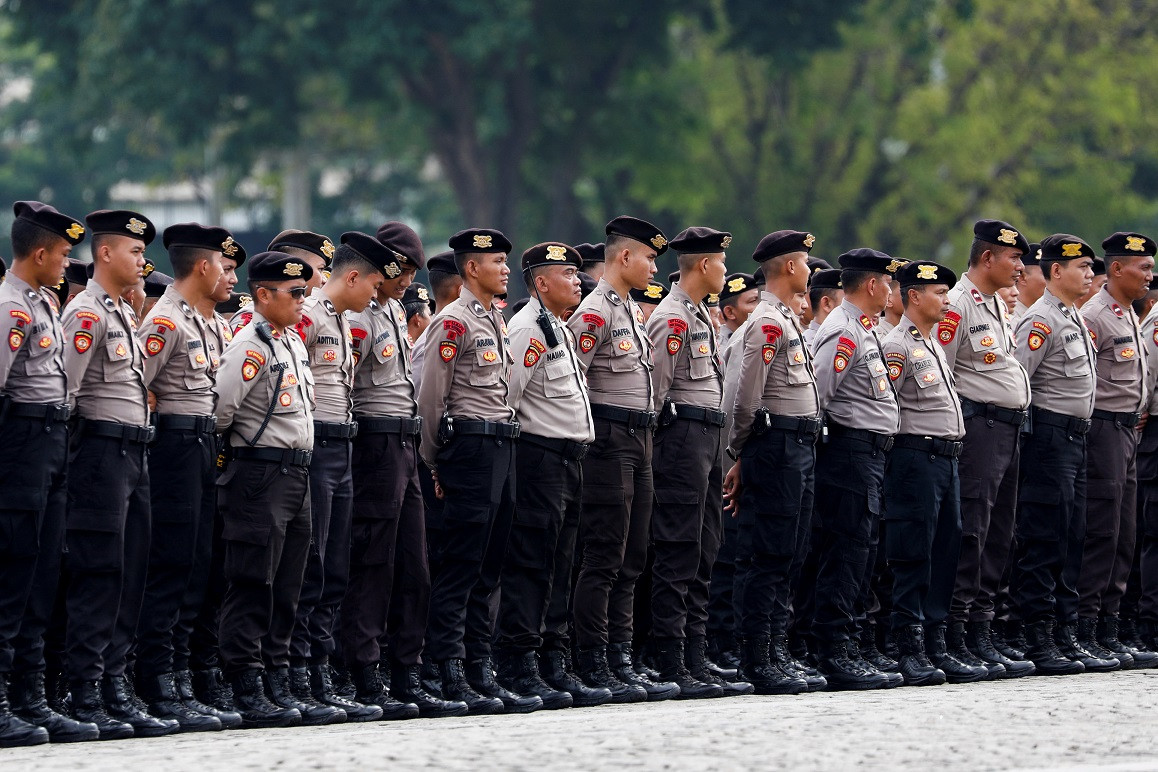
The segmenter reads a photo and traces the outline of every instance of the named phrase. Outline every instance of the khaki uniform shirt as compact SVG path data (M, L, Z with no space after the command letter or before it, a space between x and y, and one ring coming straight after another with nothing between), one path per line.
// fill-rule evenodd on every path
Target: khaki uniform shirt
M353 342L354 385L353 396L355 415L370 417L397 417L412 418L417 415L416 387L411 360L412 352L402 304L389 298L384 306L373 300L363 312L347 314Z
M900 422L899 433L950 440L959 440L965 436L964 421L952 373L941 347L922 334L906 315L884 339L882 344L889 376L898 395Z
M827 415L842 426L890 435L897 433L899 422L898 407L872 320L846 298L826 319L817 334L814 357L819 403Z
M1097 382L1095 394L1096 409L1119 413L1143 412L1147 399L1147 363L1137 319L1130 305L1123 306L1113 299L1108 290L1104 287L1082 307L1080 313L1094 341Z
M957 284L949 293L950 309L936 328L936 336L954 373L959 394L971 400L1017 410L1024 410L1030 403L1029 379L1015 352L1016 342L1006 320L1004 301L999 297L982 293L967 275L963 275Z
M677 404L683 404L715 410L721 410L723 372L716 345L715 334L706 307L701 303L698 307L678 284L659 304L648 321L646 327L652 350L653 410L659 412L666 398Z
M211 362L215 371L219 368L221 356L227 346L233 340L233 334L226 319L221 314L214 312L212 317L206 321L209 327L208 345L210 350Z
M354 381L353 357L350 327L345 316L337 312L333 304L321 290L313 293L305 300L301 322L295 328L305 345L314 383L314 419L321 422L344 424L353 422L353 404L351 395Z
M594 290L584 299L567 323L577 339L578 358L585 371L591 402L640 411L651 411L654 403L651 375L651 342L646 332L642 311L630 297L621 297L605 279L601 279Z
M68 378L70 403L74 404L80 417L92 420L112 421L142 427L148 424L148 411L144 367L144 351L136 337L129 304L110 297L95 280L89 280L87 287L72 300L63 316L63 328L65 341L64 362Z
M1145 411L1152 416L1158 414L1158 303L1147 315L1140 325L1140 333L1147 361L1146 374L1146 382L1147 394Z
M67 379L65 374L63 330L56 309L55 300L46 289L38 291L13 274L9 274L0 287L0 324L4 324L5 344L0 349L0 393L19 403L34 404L64 404L67 399Z
M209 322L170 285L147 316L146 321L137 331L137 337L145 352L145 384L156 397L157 414L209 416L214 414L216 369L219 364L219 355L216 351L215 337Z
M537 298L533 298L512 318L509 330L512 354L516 357L512 370L509 393L509 401L523 432L550 438L566 439L581 443L594 442L594 430L585 380L574 349L575 341L572 332L548 311L559 341L555 347L548 347L538 319L541 306Z
M1015 307L1012 316L1012 320L1015 325L1029 310L1029 306L1026 305L1019 299L1015 301Z
M1043 296L1019 322L1016 331L1017 357L1028 372L1033 391L1033 406L1079 418L1090 418L1094 405L1096 377L1092 339L1076 307L1067 307L1047 289Z
M804 331L803 336L810 352L814 351L814 343L816 335L820 328L820 325L814 318Z
M260 331L269 329L263 317L254 310L250 321L238 333L223 354L218 375L217 427L219 431L228 432L230 445L310 450L314 443L313 418L313 377L308 364L308 354L300 337L292 330L272 337L271 341L264 340ZM272 406L272 413L263 433L253 442Z

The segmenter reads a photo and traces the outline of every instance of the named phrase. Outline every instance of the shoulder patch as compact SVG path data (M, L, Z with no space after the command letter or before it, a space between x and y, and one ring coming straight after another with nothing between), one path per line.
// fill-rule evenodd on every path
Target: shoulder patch
M447 338L452 342L459 337L465 335L466 331L465 325L455 319L444 319L443 326Z
M1032 323L1032 328L1037 330L1043 333L1044 335L1048 335L1052 333L1051 327L1044 322L1035 319Z
M889 380L896 381L900 378L903 371L903 367L906 360L905 354L901 352L891 352L886 354L886 361L888 369Z
M31 316L23 310L15 309L10 311L11 317L17 319L18 326L23 326L23 324L30 324L32 320Z
M677 333L673 333L668 336L666 345L668 353L673 356L678 353L682 346L682 339Z
M25 337L25 331L19 327L15 327L10 330L8 338L8 344L11 351L17 351L21 346Z
M443 340L439 346L439 354L441 359L445 362L450 362L456 355L458 346L454 340Z
M783 333L782 329L779 325L771 324L766 324L761 326L761 332L765 335L767 343L775 344L776 340L781 337Z
M604 326L606 323L603 317L598 314L589 312L582 315L582 321L590 326L590 329L600 328Z
M524 357L524 366L529 368L533 366L538 362L540 355L546 351L546 345L532 337L530 341Z
M160 316L156 316L151 319L150 324L156 325L171 330L176 330L176 325L173 321L166 317Z
M667 323L672 332L673 335L681 335L688 331L688 323L682 318L675 317L668 319Z
M838 339L833 367L836 372L843 372L847 367L855 351L856 343L847 337L842 336Z
M954 338L961 321L961 315L953 311L949 311L938 325L937 332L938 340L943 344L951 343Z
M1036 330L1032 330L1028 336L1027 342L1030 349L1035 351L1041 348L1041 347L1045 342L1045 336L1040 332Z
M85 330L78 330L74 336L74 349L80 354L85 354L91 347L93 341L93 337L92 333Z
M596 344L596 336L590 332L584 332L579 335L578 344L580 351L585 354L593 350Z

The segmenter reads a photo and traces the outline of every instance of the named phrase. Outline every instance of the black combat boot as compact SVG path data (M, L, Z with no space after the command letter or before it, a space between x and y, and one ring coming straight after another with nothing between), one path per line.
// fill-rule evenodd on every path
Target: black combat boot
M1005 678L1007 674L1002 663L985 661L969 649L966 640L965 622L959 621L953 621L948 623L946 634L946 644L948 653L960 662L972 667L983 667L986 671L986 680L994 680Z
M332 679L332 669L326 660L308 666L308 681L311 695L318 703L331 706L342 710L346 713L348 721L355 723L374 721L384 719L384 709L376 703L363 703L338 695L335 690ZM415 717L418 713L407 710L405 717Z
M930 662L925 649L924 630L922 624L910 624L893 631L893 637L900 657L899 664L900 672L908 686L936 686L946 683L946 674Z
M191 670L174 671L174 683L181 701L189 708L199 713L216 717L225 729L242 728L242 718L236 710L222 710L198 700L193 689Z
M724 697L753 694L755 690L753 685L734 676L727 678L721 677L718 672L727 670L714 665L708 656L708 648L706 636L693 636L686 639L684 646L685 663L692 678L701 682L718 686L722 688Z
M572 670L569 653L558 649L547 650L544 658L540 658L540 674L546 684L557 690L569 693L574 707L590 707L610 703L613 698L611 690L601 687L595 688L587 686Z
M219 668L214 667L209 669L193 671L192 676L193 693L198 701L223 713L240 713L234 702L234 696L232 688Z
M286 708L271 702L266 693L262 669L248 669L233 678L232 685L233 700L243 720L243 728L249 729L258 728L276 728L302 725L301 713L295 708Z
M297 696L298 691L309 694L308 674L303 667L299 673L294 674L288 666L284 666L265 671L265 681L270 700L279 707L296 709L301 716L303 725L310 726L344 723L347 718L344 712L334 707L318 703L310 697L303 699Z
M871 621L866 623L859 637L859 655L867 662L882 673L900 673L897 661L885 655L878 646L877 624Z
M174 720L157 718L148 714L141 706L131 684L126 676L106 676L102 679L101 688L105 706L109 716L132 726L135 737L156 737L169 735L181 730L180 724Z
M821 691L827 687L827 681L815 668L803 662L796 657L789 646L787 635L772 635L769 651L769 658L770 662L791 677L803 679L806 683L808 692Z
M1070 659L1062 655L1055 639L1054 620L1042 620L1025 626L1029 647L1025 656L1034 663L1037 675L1070 675L1084 672L1086 667L1079 661Z
M709 638L709 659L723 670L737 671L728 676L721 675L720 677L728 677L733 678L737 677L740 666L740 645L737 636L732 633L712 634Z
M787 672L770 661L769 653L770 636L759 635L741 639L741 664L738 677L751 684L755 693L763 695L793 695L803 693L809 689L805 679Z
M7 690L8 686L6 674L0 673L0 747L21 747L45 744L51 740L48 730L42 727L26 721L14 714L10 708Z
M828 691L859 690L869 690L890 688L889 676L877 670L867 663L850 655L850 641L835 641L823 645L819 658L819 671L826 678Z
M1005 670L1004 678L1016 678L1034 674L1034 667L1032 662L1011 659L997 649L992 638L992 626L988 620L969 623L966 641L967 648L984 662L1001 664Z
M12 674L9 692L10 708L13 713L25 722L44 728L48 733L52 743L65 743L98 740L100 737L99 727L92 723L78 721L54 711L49 707L46 696L44 673L39 671Z
M468 707L469 714L474 715L496 714L505 712L505 707L503 701L496 697L483 696L476 691L467 680L464 670L463 660L455 658L440 663L442 694L444 698L465 703Z
M503 687L495 678L492 658L487 656L466 663L465 670L467 681L474 690L483 696L496 698L502 701L505 713L528 713L537 711L544 707L543 701L538 696L515 693Z
M1146 659L1142 652L1136 652L1121 641L1119 635L1119 620L1117 616L1103 616L1096 622L1094 640L1103 650L1107 651L1121 662L1123 669L1145 668L1153 665L1143 663Z
M846 649L848 658L870 673L880 673L886 677L886 684L885 688L896 688L904 685L904 680L899 671L884 671L880 670L863 656L860 651L859 642L857 637L851 637L848 642Z
M1003 637L1005 648L999 650L1009 658L1015 660L1019 659L1028 660L1027 652L1029 651L1030 645L1027 636L1026 624L1019 620L1010 620L1005 623L1005 628Z
M1133 669L1133 656L1126 652L1121 656L1100 644L1097 633L1098 623L1097 618L1079 618L1075 630L1075 638L1079 646L1096 658L1108 661L1113 659L1119 661L1119 669Z
M152 677L140 678L140 695L146 702L150 713L158 718L173 720L179 724L182 732L221 731L224 727L220 720L214 716L201 713L192 709L181 700L172 672Z
M415 705L418 709L420 718L436 718L468 715L468 706L464 702L444 700L433 695L424 689L420 674L420 665L406 665L393 663L390 670L391 681L390 686L390 694L399 702Z
M1107 634L1112 631L1111 622L1118 624L1117 640L1129 650L1135 661L1135 669L1149 669L1158 667L1158 654L1141 641L1134 619L1107 616L1102 623L1105 627ZM1103 643L1110 639L1103 637Z
M949 652L947 645L946 636L947 631L945 623L926 626L926 652L933 665L944 672L949 683L969 683L985 680L989 677L989 670L983 664L974 665L966 664Z
M725 693L721 686L697 680L689 671L684 659L684 639L669 638L656 640L657 660L659 668L659 677L664 681L674 682L680 690L675 699L698 699L722 697Z
M99 740L111 740L131 738L135 733L133 727L127 723L114 718L106 711L99 681L73 681L70 688L73 714L78 721L95 724L98 728Z
M586 685L594 689L605 688L612 694L612 703L629 703L646 701L649 695L644 687L635 683L625 683L619 680L611 670L607 656L607 650L605 645L579 650L579 674Z
M633 684L643 687L647 694L648 701L660 701L676 698L679 694L679 687L673 682L656 682L636 672L634 668L631 644L627 642L607 644L607 660L613 674L622 682Z
M1067 624L1059 624L1054 630L1054 637L1062 656L1081 663L1087 672L1110 672L1121 668L1120 662L1116 659L1102 658L1087 650L1078 642L1075 626Z
M521 652L501 652L498 658L498 670L496 679L501 686L514 693L529 696L537 696L542 702L544 709L553 710L573 707L573 700L571 694L563 690L558 690L544 682L540 674L538 656L535 651Z

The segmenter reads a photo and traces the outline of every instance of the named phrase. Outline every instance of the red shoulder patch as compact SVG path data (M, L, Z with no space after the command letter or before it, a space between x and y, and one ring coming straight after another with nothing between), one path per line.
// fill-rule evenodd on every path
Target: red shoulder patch
M439 355L444 362L449 362L456 356L458 345L452 340L443 340L439 347Z
M668 319L668 325L675 335L681 335L688 330L688 325L685 320L677 317Z
M594 313L584 313L582 316L583 323L590 325L592 329L604 326L606 323L602 316Z
M1051 327L1042 321L1036 320L1031 323L1034 330L1035 329L1041 331L1043 334L1048 335L1052 333Z
M454 341L459 337L465 335L466 331L466 327L460 321L453 319L445 319L443 322L443 328L449 341Z
M532 367L539 359L541 354L546 351L546 345L532 337L530 341L524 357L524 363L525 367Z
M362 341L366 339L368 334L366 330L362 328L351 328L351 339L352 348L356 350L360 349Z
M948 344L954 339L961 320L961 315L953 311L949 311L938 325L937 332L937 338L943 344Z
M581 352L585 354L590 352L595 346L597 341L595 335L590 332L585 332L580 334L578 341L578 345Z
M766 341L773 344L781 337L783 333L780 326L773 324L766 324L761 327L762 332L766 337Z

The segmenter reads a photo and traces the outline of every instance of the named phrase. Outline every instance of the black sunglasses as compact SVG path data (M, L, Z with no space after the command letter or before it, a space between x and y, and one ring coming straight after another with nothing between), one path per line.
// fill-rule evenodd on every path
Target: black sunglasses
M260 285L261 288L273 292L285 292L295 299L301 299L305 296L309 288L305 286L301 286L288 289L277 288Z

